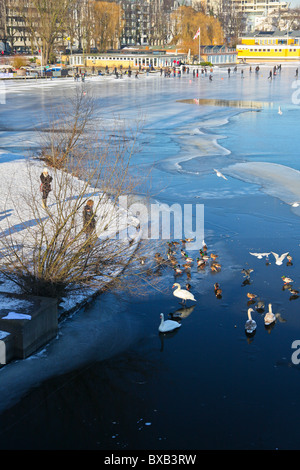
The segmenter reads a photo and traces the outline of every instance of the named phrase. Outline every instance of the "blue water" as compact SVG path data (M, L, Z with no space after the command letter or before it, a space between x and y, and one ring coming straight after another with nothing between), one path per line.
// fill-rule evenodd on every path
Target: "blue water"
M98 115L107 127L115 117L131 125L143 116L144 124L139 138L140 152L133 157L131 172L137 179L151 170L151 179L136 189L138 195L150 194L154 200L170 204L204 204L204 233L209 252L216 252L222 267L220 274L192 267L190 283L197 302L174 335L162 337L158 334L159 315L162 311L167 317L181 307L172 294L173 273L168 267L158 272L156 289L147 286L142 297L126 291L105 293L61 325L59 337L33 358L11 364L0 371L1 421L1 449L92 449L115 450L154 449L298 449L297 424L299 417L298 396L300 369L292 360L292 343L300 338L299 300L283 289L282 274L293 278L295 288L299 288L299 208L291 208L286 199L292 190L297 194L297 173L289 180L290 170L300 170L298 155L300 137L296 130L300 113L299 106L293 102L294 67L283 66L281 73L270 83L267 78L269 67L261 67L260 75L250 74L246 66L243 80L239 72L228 79L226 69L215 70L212 83L205 76L194 80L190 74L179 78L152 77L148 79L86 83L87 91L96 98ZM62 84L8 85L6 110L0 110L0 123L6 122L6 130L1 132L0 150L6 159L36 146L34 126L45 119L51 103L59 106L77 85L70 81ZM254 338L245 336L244 326L247 319L247 292L253 292L266 303L270 302L284 320L268 330L264 327L263 314L253 313L257 328ZM264 102L260 110L221 106L200 106L179 101L199 98ZM270 265L251 256L249 252L289 252L294 264L277 266L270 254ZM252 161L283 165L250 177L244 171ZM250 285L244 285L241 268L253 267ZM215 298L213 286L218 281L223 289L222 299ZM213 168L221 169L228 180L216 177ZM232 173L233 165L244 163L243 171ZM148 246L148 257L152 260L154 247ZM184 286L186 279L184 275L176 280ZM280 117L277 112L279 104L284 112Z

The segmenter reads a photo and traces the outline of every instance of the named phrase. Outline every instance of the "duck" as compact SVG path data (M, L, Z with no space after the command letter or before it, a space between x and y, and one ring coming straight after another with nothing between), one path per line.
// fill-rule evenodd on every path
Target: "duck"
M276 317L274 313L272 311L272 305L270 302L268 306L269 309L264 318L264 322L267 327L276 321Z
M157 263L161 264L161 263L165 262L164 258L162 257L160 253L156 253L154 257Z
M220 297L222 294L222 290L217 282L216 284L215 282L214 286L214 290L216 297Z
M181 325L181 324L176 321L172 320L164 320L164 314L162 313L160 314L161 322L158 328L159 332L165 333L168 332L172 331L182 326Z
M247 334L253 334L257 327L256 321L252 319L251 313L255 311L251 308L249 308L247 314L248 312L248 319L245 324L245 330Z
M211 253L210 256L214 261L218 256L217 254Z
M216 262L212 263L211 268L212 271L216 272L220 270L221 269L221 265L218 263L214 263Z
M182 299L184 302L185 304L186 300L189 300L196 301L193 294L187 290L182 289L179 283L174 283L172 287L172 288L176 287L177 288L173 291L173 295L177 297Z
M299 290L293 289L290 287L288 289L292 295L298 295L299 294Z
M190 257L186 255L185 258L187 263L193 263L193 258Z
M183 271L181 269L179 264L178 266L174 268L175 275L176 274L182 274Z
M255 307L258 312L263 312L264 308L265 308L265 304L264 301L260 301L262 300L258 301L256 307Z
M242 269L242 271L241 271L244 275L244 277L249 278L251 273L255 270L252 269L251 268L247 269Z
M184 258L185 257L187 256L186 252L182 249L181 250L181 254Z
M197 262L197 266L200 267L204 266L206 263L204 259L200 259L198 256L196 260Z
M190 270L191 268L191 264L187 263L183 264L183 266L186 270Z
M173 256L169 254L167 255L169 262L174 266L178 264L176 263L178 263L176 258Z
M195 239L196 238L186 238L186 242L189 243L193 242Z
M248 293L247 292L247 296L250 300L254 300L257 296L256 294Z
M282 281L283 279L284 284L289 284L293 283L293 280L291 278L284 276L282 276Z
M187 282L185 286L188 291L190 291L191 287L192 286L188 283Z

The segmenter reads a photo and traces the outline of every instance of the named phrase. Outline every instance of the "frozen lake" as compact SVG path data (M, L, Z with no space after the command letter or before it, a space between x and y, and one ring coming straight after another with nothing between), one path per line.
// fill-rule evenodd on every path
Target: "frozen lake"
M300 287L299 250L300 208L290 204L300 200L299 120L300 116L294 65L283 65L281 72L269 81L269 65L260 67L259 75L244 67L228 77L227 68L214 70L212 82L205 75L195 79L191 73L174 78L156 75L121 80L98 78L87 80L84 90L95 97L97 115L108 129L115 118L133 126L136 120L143 120L139 152L132 160L131 173L137 177L151 171L148 187L137 187L137 195L148 193L161 204L204 204L204 236L209 252L217 253L222 269L217 273L192 267L190 283L197 302L181 321L182 325L172 336L162 337L158 335L159 315L162 311L166 318L181 307L172 293L174 275L171 269L163 269L160 274L160 290L148 288L144 296L135 298L132 294L110 292L102 295L89 306L62 323L58 337L39 354L24 361L16 362L0 370L0 448L133 450L138 449L299 449L297 423L300 417L298 402L300 373L292 344L300 338L299 298L283 287L282 275L292 277L294 290ZM81 84L68 79L5 84L6 104L0 106L0 164L27 154L37 146L36 128L46 121L51 107L59 109ZM245 336L249 292L254 294L281 315L270 330L264 327L264 313L253 312L257 327L254 337ZM280 254L289 252L293 259L291 265L277 265L271 251ZM213 285L217 281L222 287L222 299L215 298ZM241 271L244 267L253 269L248 285ZM269 260L257 258L249 253L270 253ZM183 287L188 277L184 274L175 278ZM186 251L196 260L200 250ZM214 169L219 169L226 178L218 178Z

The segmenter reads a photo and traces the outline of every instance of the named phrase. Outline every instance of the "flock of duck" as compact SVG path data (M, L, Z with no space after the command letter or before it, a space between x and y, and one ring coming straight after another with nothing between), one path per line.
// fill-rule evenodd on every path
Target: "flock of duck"
M190 270L195 261L185 251L185 243L192 242L191 238L185 240L181 240L182 246L180 250L180 255L183 260L183 265L179 264L176 255L178 255L176 249L180 243L175 241L168 243L167 259L163 258L160 253L155 253L155 259L157 263L162 264L168 263L173 268L175 277L179 276L185 272L190 280ZM265 313L265 305L264 301L258 299L256 294L247 291L248 307L247 314L248 318L245 324L245 332L247 336L251 336L255 334L257 326L256 322L252 317L253 312ZM199 255L196 259L198 270L201 270L209 266L212 272L217 272L221 270L221 265L215 261L219 256L213 252L209 254L205 242L199 251ZM264 253L257 253L249 252L258 259L265 259L266 265L270 264L269 255L273 255L275 259L275 264L281 266L286 258L287 260L286 266L292 266L292 257L288 252L280 255L274 252ZM194 295L190 291L191 285L187 282L184 290L179 283L175 282L172 287L174 296L180 299L184 306L188 300L196 302ZM160 316L159 332L164 333L170 332L181 327L181 323L177 321L169 319L165 320L162 312ZM279 313L273 313L272 308L272 304L268 302L268 310L264 315L264 325L268 328L272 327L276 321L285 322ZM299 291L293 288L293 279L286 276L282 276L283 286L283 290L288 290L291 294L292 298L298 298ZM241 271L244 276L243 285L250 284L250 275L254 270L250 268ZM222 298L222 289L217 281L214 285L214 292L217 298ZM252 307L255 303L255 311Z
M221 264L216 261L219 256L215 253L208 254L207 246L203 240L202 248L199 251L199 255L195 260L186 253L185 249L186 243L191 243L194 239L187 238L181 241L180 255L182 260L181 265L178 259L179 252L176 251L180 243L176 241L168 242L167 259L163 258L160 253L155 253L155 260L160 265L167 264L171 266L174 272L175 277L180 276L185 273L189 281L191 278L191 268L196 262L198 270L203 270L208 266L212 272L219 272L221 269ZM191 285L187 282L184 290L178 282L175 282L172 287L174 290L173 295L181 300L181 302L184 306L188 300L195 302L197 301L191 291ZM163 313L160 314L161 322L158 328L160 332L165 333L171 331L180 327L181 325L178 321L172 320L165 320ZM214 290L216 297L221 298L222 292L219 283L214 283Z

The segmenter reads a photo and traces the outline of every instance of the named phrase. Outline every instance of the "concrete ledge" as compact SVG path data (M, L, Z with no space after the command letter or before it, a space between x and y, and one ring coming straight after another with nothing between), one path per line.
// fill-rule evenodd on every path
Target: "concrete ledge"
M12 336L9 332L0 331L0 368L11 361L13 359L14 355L14 341Z
M19 296L6 294L8 298L21 301L19 308L2 308L0 311L0 331L10 333L10 338L6 337L4 338L7 349L6 354L8 354L6 361L16 358L23 359L35 352L56 336L58 329L57 306L57 300L44 297ZM27 303L25 309L22 305L22 300ZM13 349L11 346L11 340L13 343Z

